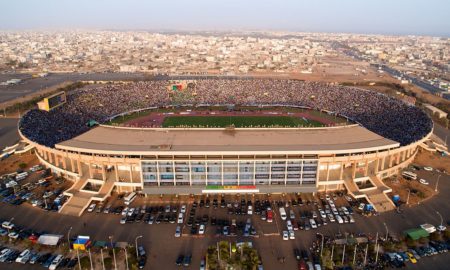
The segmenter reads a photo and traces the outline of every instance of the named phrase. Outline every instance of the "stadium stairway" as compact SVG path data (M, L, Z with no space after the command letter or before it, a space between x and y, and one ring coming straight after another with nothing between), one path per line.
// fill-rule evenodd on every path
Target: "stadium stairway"
M71 198L63 205L63 206L59 211L59 213L67 215L76 216L81 216L85 209L94 201L100 202L106 200L109 196L114 186L114 180L108 180L103 184L98 192L88 191L81 190L90 179L86 178L82 178L75 183L71 188L63 193Z
M387 186L376 176L369 177L371 181L375 186L375 188L368 189L364 190L360 190L353 180L354 179L345 179L344 184L347 189L348 193L350 193L355 199L361 198L365 198L369 203L373 205L373 206L377 212L384 212L396 209L394 203L387 197L386 193L392 192L392 189Z

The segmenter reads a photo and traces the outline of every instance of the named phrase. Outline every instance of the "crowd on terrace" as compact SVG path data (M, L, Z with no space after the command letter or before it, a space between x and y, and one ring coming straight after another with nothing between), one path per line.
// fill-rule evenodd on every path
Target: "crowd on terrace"
M329 111L349 118L359 123L368 129L382 136L406 145L422 138L432 130L432 123L428 116L420 109L397 99L376 92L354 88L315 82L306 82L294 80L254 79L207 79L197 81L185 90L168 90L169 82L163 80L147 81L125 84L115 84L100 86L96 88L84 88L69 92L67 104L49 112L37 110L31 110L21 119L20 128L22 134L31 140L44 145L52 147L59 142L70 139L88 130L88 123L91 119L101 123L109 120L110 116L134 110L154 106L162 107L170 105L189 104L195 105L204 104L216 105L221 104L251 105L270 104L304 106L312 109Z

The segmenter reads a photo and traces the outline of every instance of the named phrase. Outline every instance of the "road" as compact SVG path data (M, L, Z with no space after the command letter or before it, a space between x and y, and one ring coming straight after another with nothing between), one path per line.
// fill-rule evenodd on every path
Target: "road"
M0 82L2 82L14 78L18 78L23 80L22 82L16 85L4 86L0 86L0 103L24 96L41 90L47 88L58 85L64 82L71 81L108 80L145 80L146 75L142 73L89 73L85 74L73 73L52 73L45 77L32 78L31 74L0 74Z
M144 245L151 255L147 263L147 269L180 269L173 264L179 253L192 253L193 259L191 269L197 268L201 259L204 255L208 245L214 244L221 239L241 240L245 238L239 237L226 238L213 236L214 229L210 225L206 237L185 236L180 238L173 238L176 224L159 224L150 225L141 223L121 225L119 223L120 216L109 214L84 214L80 217L65 216L60 214L36 209L28 205L14 206L1 203L0 220L7 220L14 217L14 223L20 226L31 228L40 231L44 231L66 235L70 227L73 227L72 235L88 235L97 240L107 240L109 235L113 235L115 240L133 243L136 236L143 235L140 243ZM246 238L255 244L261 255L265 269L296 269L296 263L292 250L295 246L306 250L315 237L316 232L333 235L339 232L357 233L361 232L384 235L387 231L382 223L386 223L390 234L400 235L402 231L413 228L425 223L439 224L440 219L435 211L439 211L444 217L444 223L450 220L450 212L448 206L450 202L450 176L444 174L439 181L439 194L425 202L417 206L405 208L403 214L391 212L372 217L355 216L356 223L340 225L334 223L320 227L316 230L296 232L296 240L283 241L279 235L267 236L262 235L258 238ZM420 260L416 269L446 269L450 259L450 254L446 254ZM436 175L426 171L418 171L419 177L428 179L432 188L436 183ZM226 211L222 209L203 208L199 211L205 211L211 215L221 215L227 217ZM285 225L274 222L271 226L277 231L281 230ZM276 259L283 255L287 261L281 265ZM263 222L253 214L252 218L256 225ZM9 266L2 265L6 269L14 269L18 268L16 264ZM25 266L20 269L39 269L29 266ZM240 216L246 220L248 216Z
M18 119L14 118L0 118L0 151L6 147L14 144L19 141L19 137L18 133L17 128Z
M450 136L450 130L445 128L446 127L441 126L440 124L434 123L434 128L433 133L437 136L443 141L446 142L448 148L448 143Z

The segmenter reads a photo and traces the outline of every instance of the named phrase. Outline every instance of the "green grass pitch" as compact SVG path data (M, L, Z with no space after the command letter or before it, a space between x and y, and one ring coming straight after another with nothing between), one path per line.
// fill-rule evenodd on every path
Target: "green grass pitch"
M226 127L233 126L237 128L246 127L318 127L325 126L321 123L316 121L310 120L305 121L304 119L295 117L285 116L169 116L164 119L162 126L165 127Z

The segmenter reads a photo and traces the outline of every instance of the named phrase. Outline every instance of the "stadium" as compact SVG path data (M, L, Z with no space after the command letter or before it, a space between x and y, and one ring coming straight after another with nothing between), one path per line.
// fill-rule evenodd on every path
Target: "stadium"
M72 188L65 193L72 197L60 212L79 215L88 205L91 200L104 201L114 189L119 192L139 191L145 194L284 193L314 192L345 189L356 198L366 198L379 210L390 209L392 204L385 194L391 191L381 180L395 174L413 160L421 144L428 140L433 128L431 119L419 108L374 91L323 83L276 79L211 78L186 80L156 80L105 85L92 88L83 88L66 93L59 103L49 99L46 110L31 110L24 115L19 124L20 137L34 147L41 163L74 182Z

